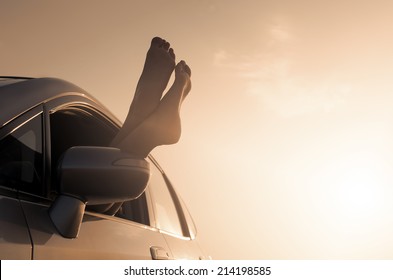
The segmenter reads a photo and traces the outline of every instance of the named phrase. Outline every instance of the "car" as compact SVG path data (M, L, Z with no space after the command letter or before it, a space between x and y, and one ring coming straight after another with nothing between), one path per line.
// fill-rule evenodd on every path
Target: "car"
M196 227L189 212L164 171L151 154L145 159L137 158L108 145L121 127L121 122L103 105L91 95L79 87L65 80L54 78L3 77L0 82L0 259L135 259L208 259L198 241Z

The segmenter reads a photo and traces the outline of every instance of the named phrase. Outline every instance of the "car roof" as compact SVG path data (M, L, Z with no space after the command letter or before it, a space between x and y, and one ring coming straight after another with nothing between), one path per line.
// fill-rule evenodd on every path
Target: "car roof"
M91 95L81 88L67 81L56 78L37 78L15 77L0 77L0 127L21 114L38 105L56 98L67 95L82 96L93 101L110 117L117 120L112 113L108 110L97 100Z

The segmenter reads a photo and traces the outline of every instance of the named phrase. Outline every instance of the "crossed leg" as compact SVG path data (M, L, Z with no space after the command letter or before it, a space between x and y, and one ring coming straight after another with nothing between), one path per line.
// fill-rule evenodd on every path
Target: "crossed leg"
M159 38L154 38L148 54L143 72L138 84L135 96L128 115L124 124L119 133L112 142L112 146L118 147L123 150L141 157L146 157L156 146L172 144L178 142L181 132L180 110L182 102L191 90L191 71L188 65L183 61L179 62L175 67L175 80L173 84L166 94L161 98L163 92L169 80L171 72L168 61L171 60L174 64L174 52L164 40L164 44L157 48L157 42ZM161 70L163 73L159 74Z
M175 67L175 54L169 43L158 37L152 39L150 47L147 53L143 70L137 85L133 101L132 102L127 116L122 128L112 142L112 145L115 146L132 131L155 110L158 105L172 73Z

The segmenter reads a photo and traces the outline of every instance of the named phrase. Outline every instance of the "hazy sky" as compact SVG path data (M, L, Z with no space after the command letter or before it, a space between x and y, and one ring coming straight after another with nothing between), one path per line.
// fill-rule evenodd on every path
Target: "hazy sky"
M125 118L152 37L157 35L167 39L175 50L178 60L183 59L191 66L193 88L182 109L183 133L181 141L176 145L158 148L153 153L162 165L188 205L197 224L202 245L209 254L218 259L260 259L393 258L393 172L392 128L393 114L393 53L393 1L285 1L269 0L221 1L217 0L171 1L31 1L0 0L0 75L45 76L59 77L73 82L93 94L121 119Z

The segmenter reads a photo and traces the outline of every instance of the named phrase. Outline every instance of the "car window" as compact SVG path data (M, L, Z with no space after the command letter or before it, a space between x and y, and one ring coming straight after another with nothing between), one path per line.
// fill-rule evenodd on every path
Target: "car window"
M155 213L156 223L156 227L162 230L178 235L183 235L183 233L177 210L173 201L171 193L170 193L166 182L161 172L154 164L150 164L151 168L151 175L149 183L149 188L152 194L152 202L154 207Z
M51 148L51 163L52 185L56 186L57 167L59 160L65 151L70 148L76 146L108 146L116 133L116 128L100 114L89 108L74 106L68 106L50 114L50 126ZM51 191L56 191L55 189Z
M50 116L51 144L52 164L52 181L54 186L56 186L56 169L60 158L66 150L74 146L108 146L118 131L117 127L102 115L91 108L76 106L62 108L53 112ZM109 215L113 215L143 224L149 225L149 219L145 195L142 196L136 200L130 202L99 205L88 205L86 210L92 212L96 212ZM56 187L52 190L56 194Z
M59 159L64 152L71 147L76 146L108 146L110 142L117 132L117 128L97 112L91 109L82 107L67 107L56 111L50 115L51 146L52 164L57 165Z
M42 172L43 168L42 141L42 114L39 114L19 127L11 133L0 140L0 185L37 195L43 195L43 187Z

